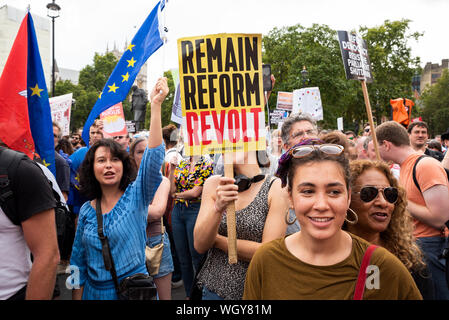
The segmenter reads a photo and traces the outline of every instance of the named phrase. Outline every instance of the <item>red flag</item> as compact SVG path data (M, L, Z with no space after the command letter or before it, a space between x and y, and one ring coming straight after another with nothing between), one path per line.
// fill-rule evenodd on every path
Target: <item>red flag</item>
M23 152L33 159L35 147L30 128L29 119L27 97L27 66L28 46L27 19L25 18L22 22L0 79L0 139L10 148L14 150Z

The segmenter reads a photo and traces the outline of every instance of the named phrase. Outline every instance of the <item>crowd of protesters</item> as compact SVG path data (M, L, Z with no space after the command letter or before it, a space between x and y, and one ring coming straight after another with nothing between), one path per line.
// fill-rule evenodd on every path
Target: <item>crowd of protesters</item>
M278 129L267 132L267 151L236 152L227 160L233 163L234 178L223 176L223 163L227 155L217 154L186 156L183 151L181 132L174 124L161 128L161 104L168 92L166 78L160 78L151 93L151 117L149 131L105 138L101 121L97 120L90 129L88 146L83 142L79 131L64 137L57 123L53 123L56 163L56 182L70 210L63 238L57 243L54 226L42 227L47 231L41 240L32 228L53 222L49 217L55 207L47 186L21 206L19 222L14 224L0 216L0 256L6 256L5 250L23 229L23 237L13 258L0 262L0 299L48 299L57 297L60 290L55 283L55 272L64 272L68 266L77 268L77 279L69 278L78 285L73 291L73 299L118 300L111 273L105 268L97 227L98 211L104 216L103 228L109 239L118 279L138 273L147 273L144 248L164 244L160 265L154 277L159 300L171 300L171 289L183 284L187 299L219 300L228 299L406 299L449 300L449 284L445 276L445 258L441 255L448 245L449 193L448 177L445 170L449 168L449 131L431 138L426 122L413 122L407 128L392 120L373 128L367 123L360 132L319 129L315 121L306 114L291 114ZM227 206L235 202L237 249L237 264L228 264ZM23 175L30 174L30 184L46 185L36 168L24 162L23 172L12 185L19 194L26 191ZM54 251L59 246L59 267ZM34 257L33 264L26 256L31 251ZM15 274L28 275L13 281ZM374 129L378 141L372 140Z

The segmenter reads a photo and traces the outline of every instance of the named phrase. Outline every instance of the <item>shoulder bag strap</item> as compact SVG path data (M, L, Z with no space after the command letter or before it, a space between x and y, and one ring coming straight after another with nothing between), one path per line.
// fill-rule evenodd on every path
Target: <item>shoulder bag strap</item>
M363 295L365 287L366 277L366 270L370 262L370 261L372 254L377 247L376 245L370 245L365 252L359 272L354 294L353 299L354 300L363 300Z
M102 253L106 271L107 270L110 271L113 281L118 296L119 294L119 285L117 276L114 263L111 252L108 240L103 231L103 220L101 208L101 198L96 199L96 213L98 229L98 233L102 246Z
M416 178L416 169L418 162L423 158L428 156L426 155L421 155L415 162L415 163L413 167L413 173L412 171L413 180L416 186L421 193L421 189Z

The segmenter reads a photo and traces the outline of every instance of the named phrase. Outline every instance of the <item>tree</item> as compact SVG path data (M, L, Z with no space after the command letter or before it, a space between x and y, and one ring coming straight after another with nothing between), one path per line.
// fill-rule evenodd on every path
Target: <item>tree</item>
M276 79L275 91L292 91L302 87L301 71L305 65L310 76L306 86L319 87L323 104L324 120L318 124L325 128L336 128L336 117L344 117L346 129L355 129L355 123L368 121L360 82L346 79L336 31L325 25L314 24L309 29L299 25L273 29L263 39L263 62L271 64L273 73ZM411 57L411 50L407 41L411 39L418 39L420 33L407 34L409 20L391 22L387 20L382 26L373 28L361 27L359 32L367 42L374 80L373 84L368 85L371 104L374 108L378 121L382 115L389 115L389 102L390 98L405 97L411 98L411 80L420 59ZM276 103L276 94L274 91L269 102L272 110Z
M421 97L423 106L422 114L423 120L427 122L431 136L445 132L449 126L449 70L444 70L442 75L435 84L424 91Z
M72 109L70 126L70 130L73 131L83 126L88 116L116 65L118 61L116 57L111 53L107 53L103 55L96 53L95 54L92 65L88 65L80 71L79 80L79 84L76 85L67 80L65 81L57 81L55 87L55 95L60 95L68 93L73 93L73 97L76 101L75 105ZM131 105L128 94L127 98L122 103L126 119L134 119L131 110Z
M411 84L411 80L414 74L419 70L420 58L412 56L411 48L408 43L411 39L417 41L423 34L418 32L408 33L410 20L405 19L398 21L392 21L386 20L382 26L370 28L361 27L359 32L367 43L374 81L368 87L371 103L373 107L373 111L379 120L381 115L388 115L391 109L390 104L390 99L402 98L406 98L414 100Z
M172 74L170 70L164 72L164 77L167 77L167 82L169 90L169 92L167 96L162 105L161 113L161 117L162 125L163 127L171 123L172 123L170 119L171 119L172 109L175 92L175 87L173 78ZM148 112L146 114L145 124L145 128L149 128L151 114L151 110L152 109L148 108Z

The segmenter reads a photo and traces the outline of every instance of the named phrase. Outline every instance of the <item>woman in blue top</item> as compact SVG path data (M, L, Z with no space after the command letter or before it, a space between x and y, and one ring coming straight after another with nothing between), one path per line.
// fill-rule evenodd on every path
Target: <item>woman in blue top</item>
M160 78L151 92L151 118L148 145L144 153L140 167L135 180L135 170L127 153L113 140L103 139L93 145L88 152L80 170L80 182L81 190L90 200L81 207L75 239L72 251L71 262L73 273L70 280L73 287L79 284L79 288L73 291L72 296L73 300L116 300L117 296L111 274L105 268L102 253L102 247L97 231L96 202L100 197L103 216L104 234L108 239L119 282L126 277L139 273L147 273L145 262L145 254L147 213L148 207L162 179L160 168L164 160L165 150L162 138L161 117L161 104L168 93L167 78Z

